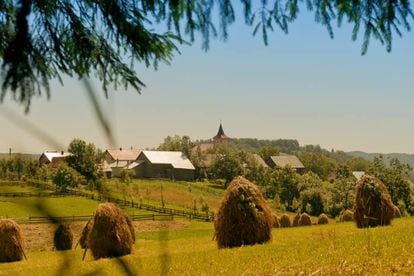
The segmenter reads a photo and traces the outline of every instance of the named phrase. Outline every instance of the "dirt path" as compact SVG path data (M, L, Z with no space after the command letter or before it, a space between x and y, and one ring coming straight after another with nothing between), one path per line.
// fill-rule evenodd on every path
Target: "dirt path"
M20 224L24 237L26 241L26 251L49 251L53 250L53 240L54 232L57 226L58 225L52 224ZM185 220L176 220L174 221L155 221L133 222L136 233L142 232L159 231L167 230L172 231L184 229L188 228L190 226L190 222ZM74 235L74 242L73 246L75 246L80 237L83 228L86 224L86 222L71 222L70 225Z

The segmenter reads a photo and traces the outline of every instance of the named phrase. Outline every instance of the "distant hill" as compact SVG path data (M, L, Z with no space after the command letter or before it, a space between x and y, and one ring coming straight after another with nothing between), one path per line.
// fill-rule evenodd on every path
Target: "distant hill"
M360 157L370 161L373 161L374 157L377 156L381 155L383 156L385 161L388 161L394 158L397 158L403 163L409 164L413 169L414 167L414 154L398 153L391 153L387 154L377 153L368 153L360 151L354 151L350 152L345 152L348 154L355 157Z

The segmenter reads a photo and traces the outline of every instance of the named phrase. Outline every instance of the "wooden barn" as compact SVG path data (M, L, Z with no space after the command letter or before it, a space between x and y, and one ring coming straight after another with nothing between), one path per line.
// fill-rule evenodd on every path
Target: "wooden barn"
M289 167L293 169L297 172L301 174L303 174L305 170L305 168L301 161L295 156L293 155L282 155L278 156L271 156L269 162L269 166L272 168L278 168Z
M142 151L135 162L131 163L128 167L128 169L133 170L136 178L166 178L176 180L194 180L194 176L195 168L189 159L182 152L172 151Z

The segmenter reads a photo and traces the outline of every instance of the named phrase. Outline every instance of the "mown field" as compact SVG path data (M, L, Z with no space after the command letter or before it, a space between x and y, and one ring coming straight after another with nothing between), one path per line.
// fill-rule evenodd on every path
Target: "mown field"
M414 221L413 217L394 220L392 226L367 229L357 229L353 223L333 223L328 225L278 229L273 229L273 240L266 244L230 249L218 250L213 239L213 223L187 222L187 226L175 228L170 231L145 230L137 233L137 239L133 254L119 259L105 259L94 261L88 252L85 261L82 261L82 252L79 248L65 253L50 251L27 251L28 260L14 263L0 264L0 275L78 275L87 274L110 275L124 275L126 266L133 274L144 275L159 275L167 272L171 275L248 275L311 274L315 275L326 274L362 274L381 275L414 273ZM136 225L138 232L140 226Z

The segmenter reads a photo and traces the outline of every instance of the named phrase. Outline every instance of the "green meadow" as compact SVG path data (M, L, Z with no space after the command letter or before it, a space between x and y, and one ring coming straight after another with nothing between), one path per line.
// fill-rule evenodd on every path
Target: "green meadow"
M238 248L218 250L213 239L213 223L191 222L191 226L182 230L138 232L134 254L117 259L102 259L95 262L89 252L82 262L82 251L78 249L62 253L52 251L36 252L27 252L28 260L12 263L0 264L0 274L7 275L76 275L87 274L110 275L124 275L126 267L132 274L143 275L157 275L167 273L171 275L254 275L301 274L309 275L332 274L363 274L380 275L413 273L414 266L414 219L410 218L394 219L392 226L367 229L357 229L353 223L334 223L326 225L278 229L274 229L272 241L263 245L247 246Z

